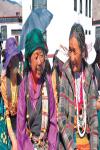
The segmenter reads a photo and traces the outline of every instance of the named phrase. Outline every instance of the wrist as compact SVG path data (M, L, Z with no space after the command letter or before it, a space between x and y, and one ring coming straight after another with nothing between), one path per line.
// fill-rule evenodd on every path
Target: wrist
M14 145L17 141L16 142L16 137L14 133L12 132L10 135L11 140Z

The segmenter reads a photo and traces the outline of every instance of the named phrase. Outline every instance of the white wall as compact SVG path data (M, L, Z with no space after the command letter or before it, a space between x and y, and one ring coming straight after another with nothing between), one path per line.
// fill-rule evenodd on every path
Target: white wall
M66 32L69 31L70 25L69 23L65 23L69 21L67 19L71 17L67 16L70 14L66 13L69 11L67 10L66 12L66 7L64 6L68 5L64 2L66 0L62 0L56 1L58 0L52 1L54 0L48 0L47 6L48 10L50 10L53 14L53 18L50 24L47 29L47 39L48 45L50 49L50 53L54 53L54 51L58 48L60 44L66 45L67 47L67 42L65 41L69 41L67 39L67 34L70 34L68 33ZM70 6L69 7L70 9Z
M11 30L16 30L20 29L21 31L22 27L22 24L18 23L13 23L11 24L7 24L7 33L8 37L13 36L11 33Z
M50 10L53 14L54 15L50 25L48 26L47 33L47 38L48 46L50 50L50 53L54 53L54 52L59 46L61 44L65 45L68 48L69 43L68 40L71 27L72 26L74 22L81 23L84 29L91 30L92 30L92 17L90 18L85 16L85 1L83 0L82 3L83 1L82 7L83 5L83 11L81 15L79 12L79 0L78 1L78 9L76 13L74 10L74 1L72 0L69 1L65 0L48 0L47 6L48 10ZM90 35L87 35L87 39Z
M21 30L22 28L22 24L20 23L9 23L5 24L7 23L2 23L1 25L0 23L0 28L1 30L1 26L5 26L6 24L7 28L7 38L12 37L19 36L20 39L20 35L15 35L11 33L11 30L19 30L17 29ZM3 41L3 46L2 44L3 48L4 50L5 48L5 42L7 41Z
M22 0L22 10L23 24L24 24L32 9L32 0Z
M47 43L50 50L49 52L50 54L54 53L57 48L59 48L60 43L61 44L65 45L68 49L68 40L71 27L75 21L76 22L81 23L85 31L86 30L91 30L91 34L93 35L92 30L92 15L91 18L85 16L85 0L82 0L83 11L81 15L79 12L79 4L80 0L78 0L77 8L78 8L77 12L74 11L74 2L73 0L67 1L69 0L47 0L47 9L51 11L53 14L53 19L52 19L50 24L47 29ZM32 0L22 0L22 8L23 22L23 24L29 15L31 11L32 7ZM90 37L90 35L86 35L86 39ZM92 11L92 8L91 9ZM89 11L88 12L89 14Z

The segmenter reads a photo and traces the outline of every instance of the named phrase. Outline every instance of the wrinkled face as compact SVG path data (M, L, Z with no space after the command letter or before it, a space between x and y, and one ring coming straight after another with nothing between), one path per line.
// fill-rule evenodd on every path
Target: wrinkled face
M45 64L45 53L44 55L43 51L39 48L33 52L29 60L32 72L35 78L38 79L42 76L44 70Z
M19 59L17 54L15 57L14 55L10 61L9 66L11 72L16 74L18 72L19 64Z
M82 58L82 53L77 40L75 36L74 35L70 38L69 43L69 53L68 51L69 55L69 58L71 66L72 71L73 73L78 72L82 71L81 70Z

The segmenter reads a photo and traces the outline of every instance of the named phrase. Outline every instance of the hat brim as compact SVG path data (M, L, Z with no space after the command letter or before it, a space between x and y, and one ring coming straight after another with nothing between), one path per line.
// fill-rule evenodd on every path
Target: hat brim
M14 51L5 61L4 65L4 69L6 69L10 62L10 61L12 58L13 57L17 55L19 55L18 58L19 56L19 61L22 61L23 60L23 56L21 51L20 53L17 49L17 51Z
M94 48L92 46L92 50L88 53L88 58L87 56L86 61L89 65L93 64L96 58L96 52Z
M68 60L69 56L68 58L67 52L66 52L61 48L57 51L59 52L55 55L64 63Z

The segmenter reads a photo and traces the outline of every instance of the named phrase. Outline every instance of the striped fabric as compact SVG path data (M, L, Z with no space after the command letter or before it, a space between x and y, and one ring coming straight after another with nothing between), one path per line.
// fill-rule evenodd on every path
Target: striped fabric
M52 73L52 83L54 95L56 107L57 119L58 122L58 103L59 99L58 96L59 96L58 91L59 93L57 86L60 86L58 85L57 84L57 77L56 79L57 75L56 76L57 73L55 68ZM59 79L60 81L60 76ZM59 82L59 81L58 80L58 82Z
M74 141L74 125L75 109L74 94L75 96L74 85L74 81L72 73L68 62L66 62L63 67L63 72L60 87L60 92L59 109L59 113L58 120L60 132L61 132L64 145L66 148L66 150L74 150L77 146L75 142ZM93 71L91 67L91 66L84 65L86 79L84 83L84 90L86 95L87 103L87 108L86 113L87 111L87 115L88 123L87 121L90 131L90 149L93 150L97 150L98 142L98 120L97 115L96 104L95 89L93 79L92 77ZM84 150L86 150L85 148Z
M42 119L41 128L40 137L38 138L42 139L47 131L48 123L48 112L49 114L48 109L49 109L48 106L49 106L48 103L48 95L47 91L46 82L44 82L42 89Z

